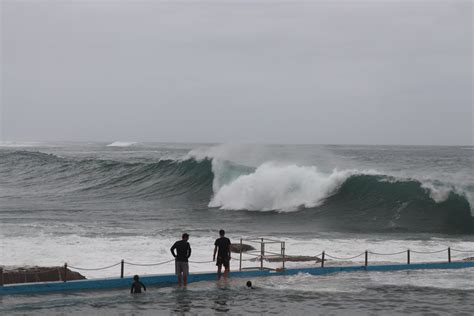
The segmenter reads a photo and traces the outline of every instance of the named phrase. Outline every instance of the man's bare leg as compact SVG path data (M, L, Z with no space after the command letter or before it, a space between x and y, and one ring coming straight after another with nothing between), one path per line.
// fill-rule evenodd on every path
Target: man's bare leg
M183 285L186 286L187 286L187 275L185 274L183 274Z
M217 273L218 279L219 281L221 277L221 273L222 265L218 265L218 270Z
M181 279L181 274L178 274L178 287L181 287L182 282Z

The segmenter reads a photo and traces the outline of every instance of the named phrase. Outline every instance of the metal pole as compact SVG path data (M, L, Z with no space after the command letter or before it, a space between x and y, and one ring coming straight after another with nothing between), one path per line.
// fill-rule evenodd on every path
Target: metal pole
M260 262L261 260L261 265L260 269L263 270L263 265L264 249L264 241L262 237L261 240L261 257Z
M285 268L285 242L282 242L281 245L282 261L282 267L284 271Z
M64 266L64 278L63 282L66 282L67 280L67 263L65 263Z
M239 271L242 271L242 237L240 240L240 256L239 267Z
M124 276L124 259L122 259L121 262L121 276L119 277L123 278Z
M410 249L408 249L407 252L407 264L410 264Z
M451 249L452 248L448 247L448 263L451 263Z
M368 252L366 249L365 254L365 267L369 266L368 265Z
M321 264L321 268L324 268L325 255L325 251L322 252Z

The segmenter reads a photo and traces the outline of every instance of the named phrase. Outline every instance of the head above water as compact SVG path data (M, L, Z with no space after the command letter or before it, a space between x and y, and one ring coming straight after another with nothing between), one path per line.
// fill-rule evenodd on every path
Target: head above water
M225 234L225 232L222 228L219 232L220 237L221 236L224 236Z
M247 281L246 284L247 287L251 288L252 286L252 282L251 281Z
M139 276L138 275L134 275L133 279L134 281L138 281L139 280Z
M183 233L182 236L183 241L184 240L188 240L189 238L189 234L187 233Z

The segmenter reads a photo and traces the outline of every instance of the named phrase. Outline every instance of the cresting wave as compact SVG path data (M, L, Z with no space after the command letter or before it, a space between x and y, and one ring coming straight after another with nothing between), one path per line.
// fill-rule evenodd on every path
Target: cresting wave
M54 197L64 199L70 198L112 200L122 199L139 200L153 200L176 198L175 204L185 200L197 204L208 203L209 207L227 210L272 211L284 214L297 212L298 216L315 219L337 229L341 227L358 230L361 226L356 223L372 223L372 230L382 229L466 233L474 233L474 220L471 214L471 205L464 194L452 186L421 182L413 179L400 179L370 170L334 170L329 173L324 173L314 166L285 165L268 162L254 168L218 159L201 159L165 160L134 163L95 159L82 160L62 158L49 154L27 151L0 152L0 168L1 186L21 198L33 195L37 198L50 199Z
M376 175L376 171L368 171L360 172L356 170L347 170L341 171L335 170L329 174L322 173L314 166L280 165L273 163L264 163L251 173L239 176L232 181L221 186L215 185L214 195L210 203L210 207L220 207L224 209L237 210L270 211L291 212L303 208L314 208L324 203L325 199L334 194L348 178L362 174L369 174Z
M464 196L461 192L453 186L434 182L422 182L415 179L403 179L381 173L374 170L358 170L354 169L342 170L334 169L330 174L319 171L317 167L313 166L281 165L269 162L261 165L252 172L236 177L227 183L222 185L214 183L214 195L210 203L210 207L220 207L225 209L238 210L271 211L289 212L296 211L302 208L312 208L322 205L328 198L337 193L341 186L348 185L347 181L357 179L366 179L359 185L366 186L371 179L375 180L372 184L374 189L380 187L391 187L385 193L387 197L395 195L408 184L414 184L421 195L438 203L444 202L454 195ZM213 161L214 170L220 171L225 168L215 166L223 163ZM351 188L358 191L357 187Z
M137 144L137 142L123 141L115 141L115 142L108 144L107 147L129 147Z

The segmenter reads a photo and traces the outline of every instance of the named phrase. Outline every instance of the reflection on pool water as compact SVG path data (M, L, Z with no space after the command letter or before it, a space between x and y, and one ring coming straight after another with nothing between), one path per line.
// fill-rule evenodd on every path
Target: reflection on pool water
M251 279L255 289L248 289L245 284L247 279L232 279L213 282L199 282L188 285L185 289L170 287L148 287L148 291L142 295L131 295L127 289L120 290L20 296L6 296L1 298L0 313L5 315L14 314L66 314L71 315L112 314L116 315L181 314L197 315L225 313L235 315L260 314L292 315L337 314L363 315L368 314L409 314L413 315L429 313L471 315L474 310L474 269L464 269L453 271L427 271L371 272L344 273L320 276L301 274L293 276L279 276Z

